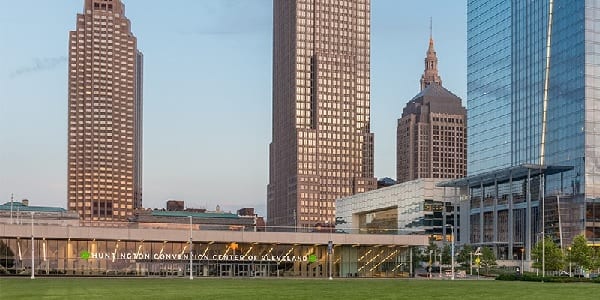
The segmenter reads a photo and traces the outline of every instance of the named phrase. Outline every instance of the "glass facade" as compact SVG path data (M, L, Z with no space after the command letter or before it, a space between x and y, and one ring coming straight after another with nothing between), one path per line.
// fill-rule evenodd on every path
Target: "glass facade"
M398 212L397 206L392 208L382 210L369 212L358 215L359 221L359 233L374 233L393 234L397 234Z
M586 116L586 77L585 72L586 66L584 17L586 8L583 1L569 2L559 1L555 3L549 78L548 115L548 125L546 157L547 164L574 166L574 170L563 175L564 180L561 185L560 177L549 178L546 190L548 194L563 187L565 193L573 194L589 194L586 196L593 196L584 187L585 178L582 174L600 174L591 164L587 172L584 165L586 158L586 144L600 146L600 141L586 141L586 131L584 123Z
M410 249L404 246L378 246L334 245L330 259L328 245L239 243L194 243L192 250L193 275L199 277L329 277L329 262L332 277L409 277ZM114 240L35 239L35 274L46 275L73 276L189 276L189 242ZM1 238L0 243L0 274L26 274L31 272L31 238Z
M510 118L511 102L510 86L511 82L511 8L510 1L483 1L473 0L468 2L467 47L468 63L467 86L467 102L468 150L467 175L471 175L495 168L506 167L511 164L511 156L509 150L511 146Z
M595 243L600 242L600 219L598 212L600 192L600 113L600 68L600 1L569 1L565 0L533 1L517 0L496 2L469 0L468 8L468 176L528 163L561 166L573 166L572 170L544 177L545 197L563 197L563 206L571 208L574 216L565 226L575 234L584 231L589 241ZM485 219L472 216L471 224L479 230L486 227ZM544 105L547 101L545 143L543 139ZM485 238L485 234L471 231L471 238ZM530 195L533 202L538 201L540 193ZM535 223L537 210L533 209L531 221ZM514 223L519 217L519 212L515 210ZM478 203L485 207L491 207L483 203Z

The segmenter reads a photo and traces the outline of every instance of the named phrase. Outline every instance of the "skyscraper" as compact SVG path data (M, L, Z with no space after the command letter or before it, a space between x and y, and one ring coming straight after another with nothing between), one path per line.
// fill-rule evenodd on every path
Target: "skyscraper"
M600 82L595 76L600 56L597 13L600 7L595 1L567 1L563 0L531 1L521 0L494 2L482 0L469 0L468 5L468 176L464 183L469 185L471 198L470 243L494 245L500 257L510 259L522 252L529 261L533 244L541 239L541 234L554 238L564 250L575 235L582 233L593 243L600 243Z
M397 179L399 183L421 178L460 178L466 176L466 111L461 103L461 99L443 87L437 68L437 56L435 51L433 38L430 37L429 46L425 60L425 69L420 81L421 92L408 102L397 125Z
M333 223L335 214L335 199L376 188L373 158L373 135L370 131L370 0L327 1L323 0L291 0L287 1L274 1L273 98L273 139L270 145L270 168L267 205L269 225L310 227L318 223Z
M138 50L136 37L131 33L130 22L125 16L125 8L120 0L85 0L83 14L78 14L76 30L69 33L69 82L68 101L69 105L68 136L68 209L77 211L83 220L114 221L123 220L132 215L134 210L142 207L142 70L143 58L142 53Z

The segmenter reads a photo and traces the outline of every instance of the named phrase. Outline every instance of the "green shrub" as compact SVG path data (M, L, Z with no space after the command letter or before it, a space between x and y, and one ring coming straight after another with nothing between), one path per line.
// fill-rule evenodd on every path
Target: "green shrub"
M600 283L600 278L591 279L587 278L569 277L543 277L530 274L525 274L521 275L515 274L501 274L495 278L496 280L511 281L517 281L540 282L547 282L568 283L585 282Z

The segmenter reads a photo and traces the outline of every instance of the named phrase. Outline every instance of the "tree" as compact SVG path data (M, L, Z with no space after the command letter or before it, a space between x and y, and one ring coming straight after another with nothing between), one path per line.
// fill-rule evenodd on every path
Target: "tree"
M433 263L434 260L435 262L435 257L436 253L439 253L439 248L436 244L431 241L423 253L422 260L422 261L427 263L430 267Z
M472 246L468 244L465 244L462 249L459 253L457 257L457 262L461 264L463 267L468 268L470 267L472 262L471 263L472 254L474 250Z
M481 260L480 264L485 268L486 272L487 275L489 272L490 267L497 265L496 261L496 257L493 251L490 247L482 247L481 250Z
M584 235L580 234L575 237L572 243L571 248L571 261L577 266L582 269L590 269L592 262L592 249L587 245L587 241Z
M592 250L591 269L598 270L600 269L600 248L595 247L594 246Z
M534 260L533 267L539 269L544 269L550 271L558 271L563 269L564 265L564 257L563 253L559 247L555 244L554 240L550 237L546 236L543 244L541 241L537 243L532 250L532 257ZM542 258L542 252L545 255ZM544 266L542 265L542 261L544 262Z
M412 249L412 263L413 277L416 272L416 270L422 265L420 265L423 260L423 247L416 247Z
M448 244L446 244L442 249L441 251L442 255L441 264L447 264L447 265L451 264L451 258L452 260L451 251L451 246Z

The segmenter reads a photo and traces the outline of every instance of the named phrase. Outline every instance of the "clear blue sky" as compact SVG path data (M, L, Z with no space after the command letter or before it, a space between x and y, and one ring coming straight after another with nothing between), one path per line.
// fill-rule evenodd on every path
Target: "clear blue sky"
M242 207L256 207L261 214L266 215L266 186L268 182L268 145L271 139L272 2L268 0L181 0L166 1L125 0L127 18L131 20L133 33L137 36L139 49L144 53L144 124L143 203L145 207L163 207L168 199L185 200L187 206L214 209L219 204L223 209L234 211ZM83 11L83 0L54 1L32 0L0 0L0 141L0 203L8 202L13 192L17 201L27 197L33 205L66 206L67 110L67 82L68 32L75 28L76 14ZM429 19L433 17L433 32L443 85L466 101L466 1L444 0L418 1L372 0L371 33L371 124L375 137L375 173L376 177L395 177L395 141L396 123L406 102L419 92L419 83L429 36Z

